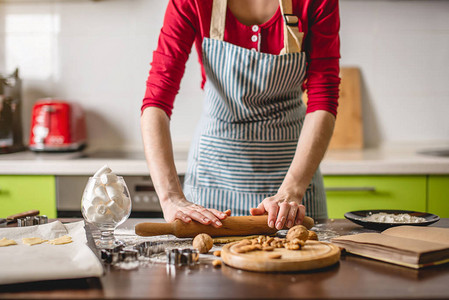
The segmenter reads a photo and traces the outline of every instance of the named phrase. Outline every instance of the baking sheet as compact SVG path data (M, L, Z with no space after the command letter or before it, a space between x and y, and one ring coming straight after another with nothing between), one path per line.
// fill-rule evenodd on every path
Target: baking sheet
M0 264L1 268L0 277L0 284L7 284L46 280L67 279L90 277L100 277L103 273L103 268L101 263L97 257L87 245L86 232L84 228L84 221L63 224L59 221L46 224L26 227L0 228L0 239L5 237L16 241L17 245L4 247L0 247ZM72 238L73 242L68 244L60 245L51 245L46 243L30 246L22 243L22 238L33 237L39 237L46 240L54 239L64 235L68 235Z

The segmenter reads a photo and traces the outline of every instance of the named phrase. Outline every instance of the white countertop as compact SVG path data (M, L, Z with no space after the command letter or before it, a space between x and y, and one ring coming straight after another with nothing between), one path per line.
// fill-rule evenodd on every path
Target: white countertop
M321 170L324 175L394 175L398 174L403 175L449 174L449 157L433 156L418 154L417 150L439 148L435 147L412 146L408 145L385 148L357 150L332 150L327 153L321 164ZM0 155L0 174L19 175L91 175L106 163L119 175L148 175L148 169L142 152L95 152L84 157L85 153L35 153L27 151ZM177 151L175 155L175 162L178 173L183 174L187 168L187 151Z

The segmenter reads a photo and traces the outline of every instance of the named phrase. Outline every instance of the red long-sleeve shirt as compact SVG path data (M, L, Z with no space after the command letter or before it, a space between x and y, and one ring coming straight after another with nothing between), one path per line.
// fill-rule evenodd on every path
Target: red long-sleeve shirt
M154 51L152 65L147 82L147 87L141 110L153 106L163 109L170 118L172 112L174 100L179 89L181 80L185 70L185 65L194 42L202 69L202 88L205 82L206 77L202 61L202 39L209 36L211 20L212 0L170 0L167 8L156 51ZM308 95L307 113L319 110L324 110L336 115L338 105L340 44L339 37L339 19L338 0L292 0L293 12L299 19L299 30L304 32L303 50L307 53L307 70L306 81L303 88L307 89ZM283 46L283 19L279 8L269 21L257 26L248 26L239 22L228 8L226 18L224 40L230 43L249 49L256 49L264 53L279 54ZM257 41L253 36L257 35Z

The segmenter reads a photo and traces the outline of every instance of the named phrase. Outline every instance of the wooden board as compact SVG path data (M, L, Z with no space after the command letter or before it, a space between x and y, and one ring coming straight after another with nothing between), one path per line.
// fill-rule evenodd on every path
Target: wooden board
M273 251L254 251L246 253L237 253L234 247L239 243L237 242L225 245L222 250L221 255L224 263L230 266L244 270L264 272L290 272L317 269L323 268L334 264L338 262L340 257L340 249L333 244L316 241L307 241L305 246L300 250L288 250L284 248L278 248ZM269 254L278 253L282 254L282 258L278 259L270 259Z
M340 83L339 103L336 122L333 136L330 142L329 149L363 149L363 124L361 102L361 89L360 70L356 67L343 67L340 69L341 85ZM303 96L303 100L306 104L308 99L305 92Z

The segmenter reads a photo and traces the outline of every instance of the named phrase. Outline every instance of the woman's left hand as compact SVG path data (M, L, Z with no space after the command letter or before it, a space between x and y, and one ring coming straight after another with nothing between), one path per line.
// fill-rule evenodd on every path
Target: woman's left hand
M278 192L276 195L266 198L259 204L257 208L251 208L249 212L253 215L262 215L268 212L268 226L280 230L284 228L284 226L290 228L295 225L301 224L305 216L305 206L301 204L302 202L302 197L294 196L289 193L283 192Z

